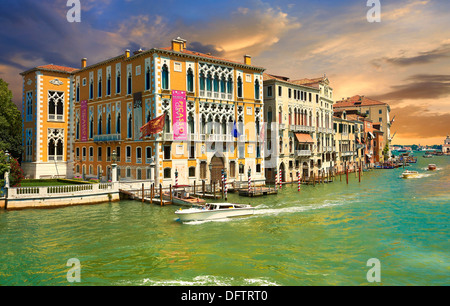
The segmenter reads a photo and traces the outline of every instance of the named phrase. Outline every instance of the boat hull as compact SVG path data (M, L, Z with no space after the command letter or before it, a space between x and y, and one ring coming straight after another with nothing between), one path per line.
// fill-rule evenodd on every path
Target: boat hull
M180 210L174 213L179 217L180 222L199 221L212 220L243 216L253 215L255 208L251 207L247 208L235 208L215 210L204 210L196 209Z

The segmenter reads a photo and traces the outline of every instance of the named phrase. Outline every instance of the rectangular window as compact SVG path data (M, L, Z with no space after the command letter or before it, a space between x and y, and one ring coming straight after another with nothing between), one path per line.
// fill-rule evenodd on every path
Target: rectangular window
M194 167L190 167L189 170L189 177L191 178L196 176L196 168Z
M189 156L190 159L194 159L195 157L195 145L191 145L190 147Z
M120 162L121 156L121 147L116 147L116 161Z
M280 85L278 88L278 96L282 96L282 88Z
M98 159L96 160L101 161L102 161L102 147L98 147Z
M272 96L272 86L268 86L267 89L267 96L270 97Z
M171 146L164 146L164 159L166 160L170 160L171 158Z
M126 149L126 161L127 163L131 163L131 146L127 146Z
M146 163L151 163L152 155L152 148L150 147L146 147Z

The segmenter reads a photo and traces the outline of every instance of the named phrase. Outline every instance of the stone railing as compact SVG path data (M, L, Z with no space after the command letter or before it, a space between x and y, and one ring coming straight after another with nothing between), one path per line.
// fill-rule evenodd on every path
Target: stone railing
M50 198L66 196L77 196L85 194L93 195L107 192L118 192L118 183L101 183L99 184L82 184L78 185L56 186L34 187L19 187L9 188L8 193L8 199L18 199L39 198L41 199L46 198Z

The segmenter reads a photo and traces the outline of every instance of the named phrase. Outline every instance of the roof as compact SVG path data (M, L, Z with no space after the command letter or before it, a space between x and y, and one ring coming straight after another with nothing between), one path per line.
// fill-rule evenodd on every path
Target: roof
M265 70L265 68L252 65L247 65L241 62L235 61L214 56L208 53L209 54L202 53L195 51L184 49L181 51L174 51L172 47L166 47L164 48L158 48L152 49L150 50L161 51L169 51L175 53L179 53L190 56L197 57L207 58L213 60L230 63L237 65L244 66L260 70Z
M69 67L56 65L50 64L48 65L44 65L36 67L21 73L21 75L24 75L28 73L36 70L47 71L65 73L70 74L74 72L79 70L80 69Z
M319 87L308 85L310 84L301 84L294 82L296 81L291 81L288 77L276 75L265 73L263 73L263 81L266 82L270 80L273 80L299 86L306 87L314 89L318 89Z
M363 106L386 105L388 104L386 103L369 98L364 96L357 95L353 96L353 97L341 100L342 101L336 101L336 103L332 106L335 108L358 107Z

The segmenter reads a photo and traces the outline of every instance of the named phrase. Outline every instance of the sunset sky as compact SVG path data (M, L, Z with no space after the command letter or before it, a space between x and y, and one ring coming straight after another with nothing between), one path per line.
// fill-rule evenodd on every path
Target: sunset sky
M293 79L318 77L327 74L337 100L359 94L391 104L391 117L396 116L390 133L397 132L393 144L441 144L450 131L450 0L381 0L381 23L369 23L366 17L367 11L366 0L322 0L308 1L290 0L266 1L258 0L196 1L174 0L159 1L139 0L81 0L81 23L69 23L66 18L67 11L66 0L50 0L46 1L24 0L7 1L1 0L0 5L0 77L10 84L15 103L21 107L22 79L18 73L40 65L53 64L78 68L82 57L88 57L88 65L123 53L125 49L135 50L169 46L172 39L179 36L187 40L189 49L235 60L242 61L244 54L252 55L252 64L267 68L267 73L287 76Z

